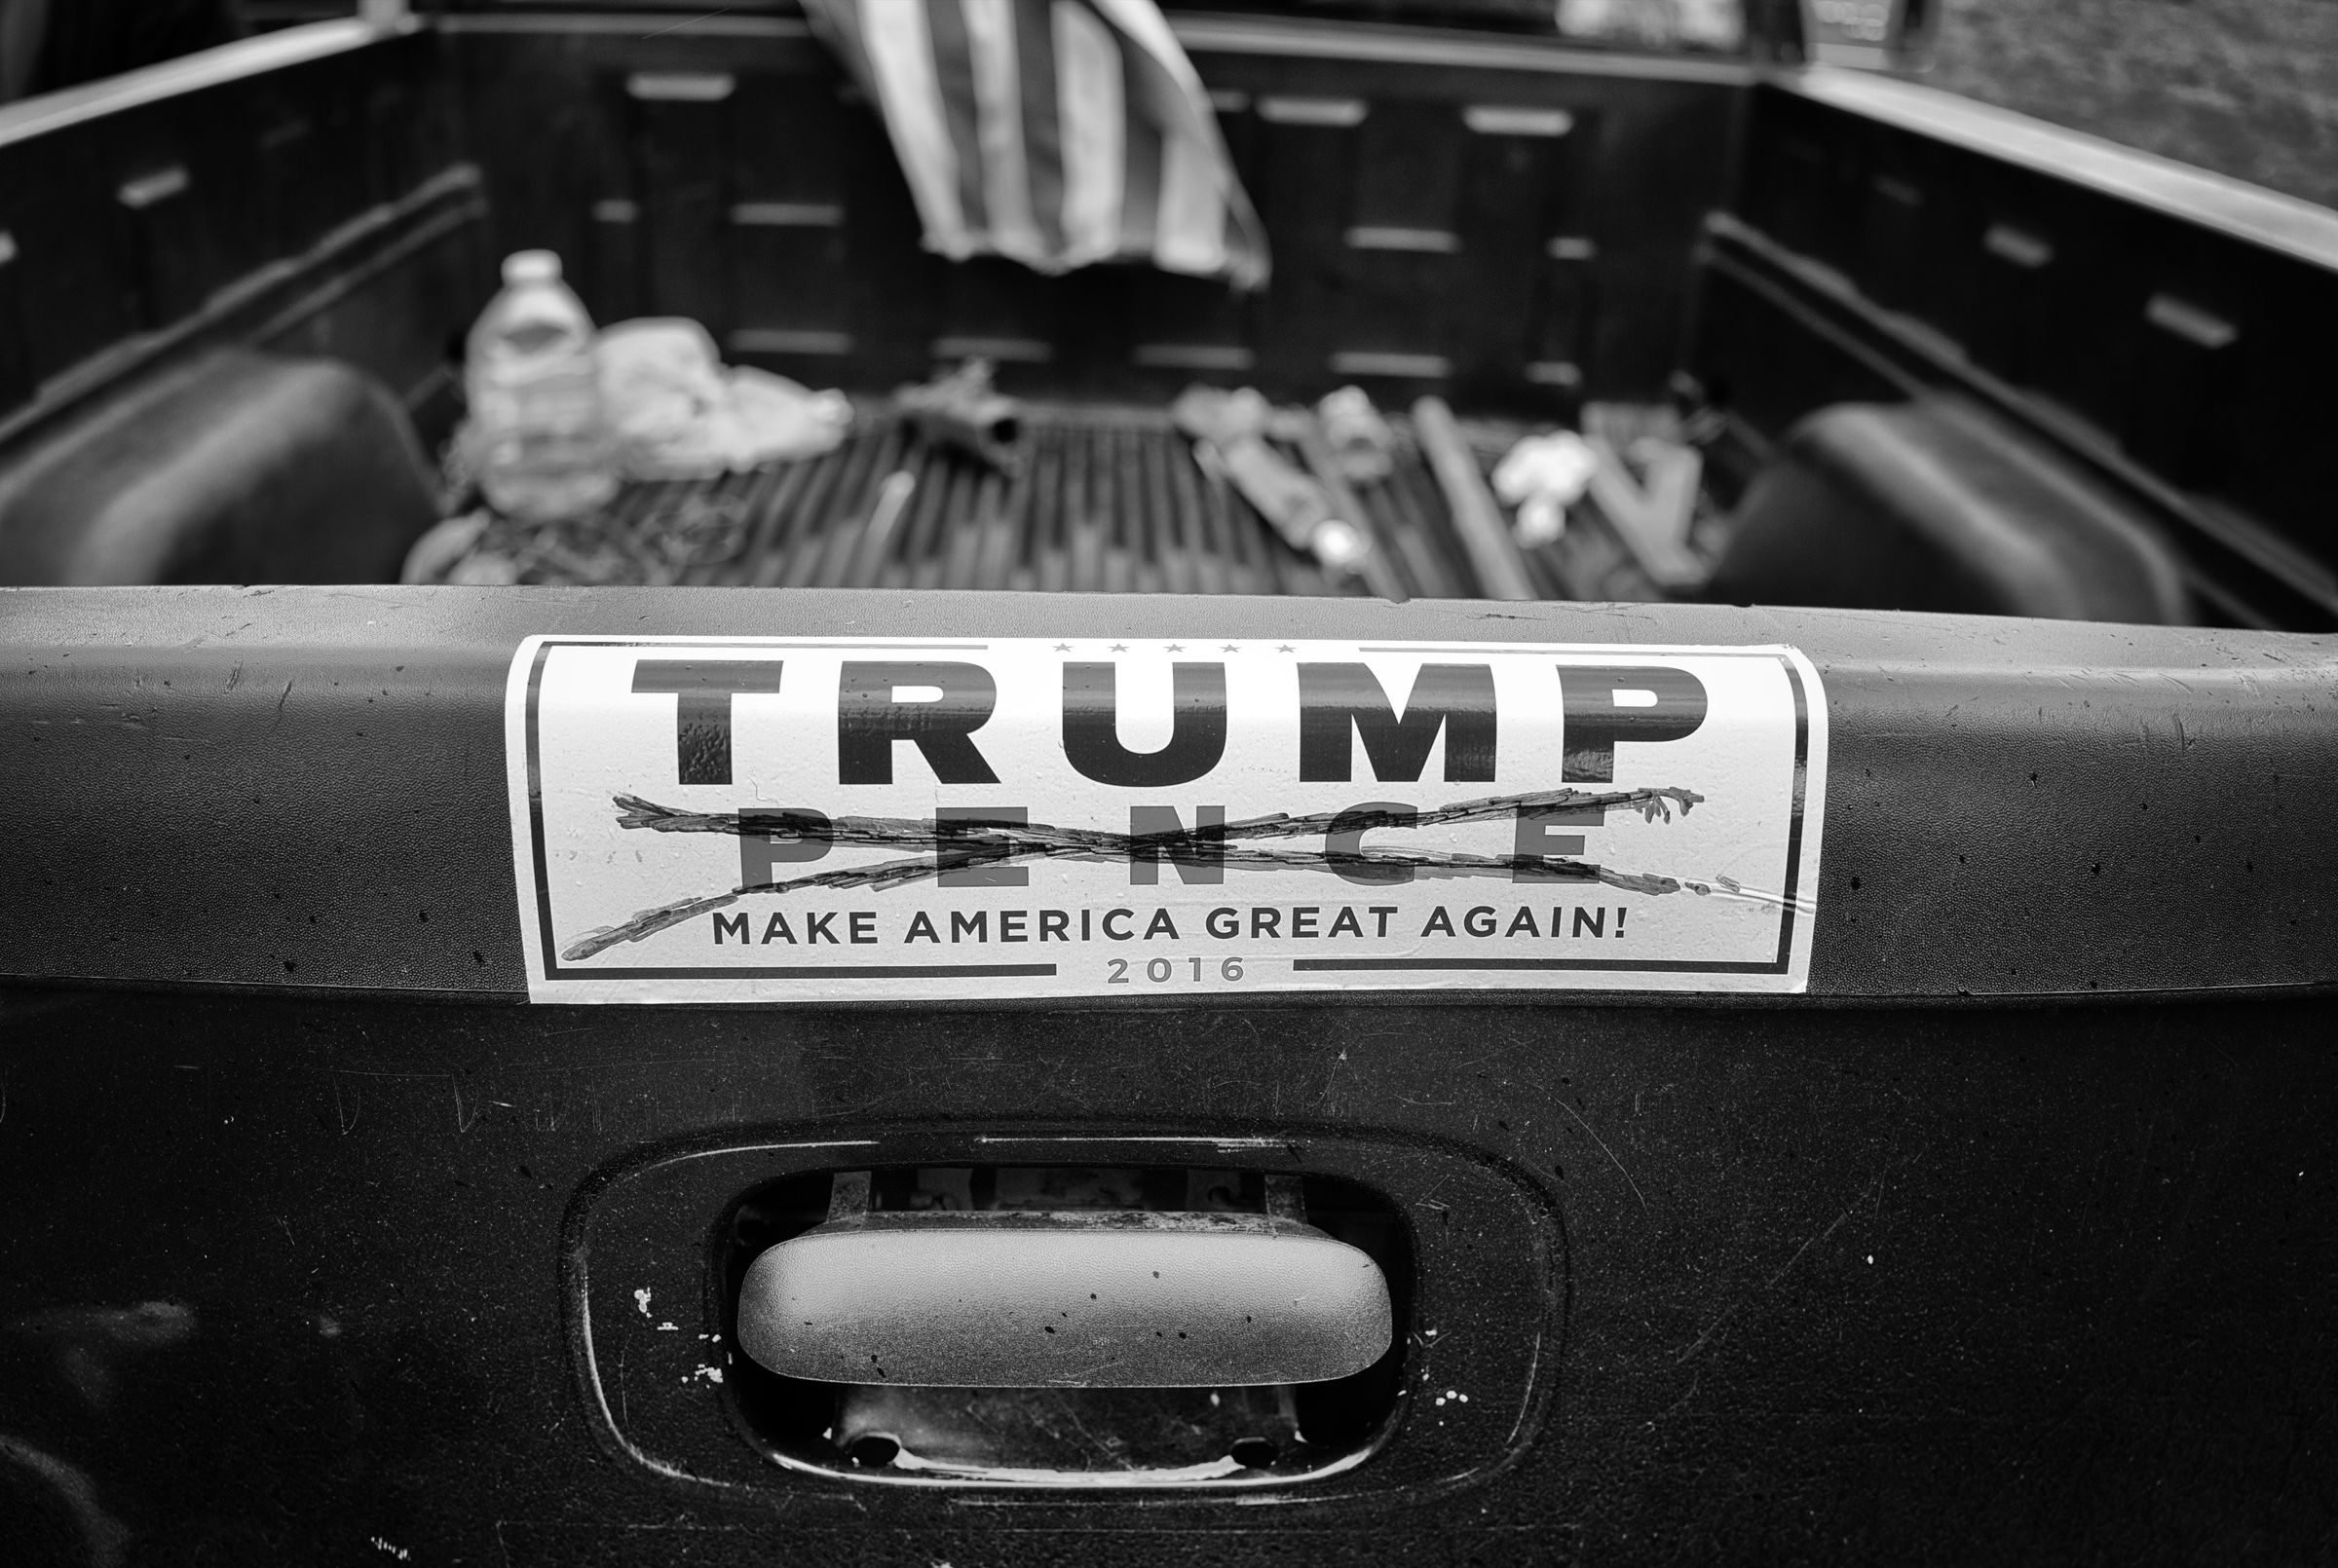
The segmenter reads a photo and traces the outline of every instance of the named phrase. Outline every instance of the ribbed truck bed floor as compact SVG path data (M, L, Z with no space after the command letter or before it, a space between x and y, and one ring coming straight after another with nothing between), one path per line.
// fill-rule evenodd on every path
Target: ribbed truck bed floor
M1020 470L1011 477L924 442L883 409L866 410L843 445L824 455L709 480L632 485L601 518L508 541L525 580L766 586L1326 595L1368 593L1361 579L1332 573L1287 543L1230 486L1196 463L1190 443L1159 409L1092 405L1030 405L1023 411ZM1485 597L1410 421L1395 417L1394 471L1378 482L1353 484L1367 523L1408 595L1429 598ZM1561 541L1523 552L1530 584L1546 599L1655 600L1661 597L1591 506L1581 506ZM1523 430L1473 420L1463 429L1484 470ZM878 503L886 478L903 470L916 479L906 504L886 523Z

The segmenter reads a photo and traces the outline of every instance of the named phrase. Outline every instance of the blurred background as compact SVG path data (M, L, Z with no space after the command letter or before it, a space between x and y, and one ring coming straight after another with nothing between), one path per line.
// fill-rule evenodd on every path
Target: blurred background
M1915 74L1932 85L2328 205L2338 205L2338 4L2330 0L1932 0L1941 9Z
M1798 0L1806 32L1829 58L1914 77L1950 91L2329 205L2338 205L2338 0ZM148 63L243 34L357 12L353 0L0 0L0 101ZM1632 31L1637 19L1763 9L1774 0L1294 0L1293 11L1365 19L1465 20L1472 25L1549 33L1569 10ZM719 15L799 11L793 0L745 0L737 4L675 8ZM466 10L465 0L418 0L416 10ZM1862 48L1858 39L1904 38L1896 49ZM1678 30L1666 21L1640 21L1643 42L1649 30ZM593 0L545 10L611 9ZM654 0L625 9L668 9Z

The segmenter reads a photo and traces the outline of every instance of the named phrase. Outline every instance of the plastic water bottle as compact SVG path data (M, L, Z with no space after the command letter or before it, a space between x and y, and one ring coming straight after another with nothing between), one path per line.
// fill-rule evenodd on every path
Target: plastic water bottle
M503 264L504 287L475 322L468 341L466 377L474 459L482 491L497 511L526 520L552 521L584 515L608 503L620 484L603 414L593 348L594 326L578 297L562 283L559 258L548 250L512 253Z

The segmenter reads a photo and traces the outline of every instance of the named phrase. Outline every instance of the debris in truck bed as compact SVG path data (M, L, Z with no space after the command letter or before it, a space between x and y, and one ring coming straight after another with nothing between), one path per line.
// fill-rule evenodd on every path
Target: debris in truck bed
M1267 435L1277 425L1274 408L1257 392L1247 388L1231 392L1196 385L1183 392L1171 409L1171 418L1195 443L1195 457L1205 470L1229 482L1292 547L1307 551L1334 573L1359 571L1370 542L1356 520L1339 516L1339 509L1324 486L1268 445Z
M1595 449L1575 431L1561 430L1524 437L1509 449L1495 468L1491 479L1498 498L1516 508L1515 537L1522 547L1553 543L1565 531L1566 509L1583 497L1599 462Z
M1020 409L1021 469L1012 477L925 442L882 401L868 402L834 451L709 480L630 484L600 514L540 529L488 515L459 464L450 459L443 508L452 515L409 553L407 581L459 583L697 584L1338 595L1386 591L1292 546L1157 407L1026 402ZM1500 597L1465 542L1414 419L1389 414L1391 470L1383 480L1344 486L1370 529L1393 597ZM1514 552L1530 598L1650 601L1669 598L1595 503L1586 499L1561 541ZM1457 438L1481 477L1534 428L1509 420L1454 419ZM1700 562L1711 558L1726 520L1703 499L1686 545ZM1303 455L1284 419L1263 448L1304 485ZM878 515L888 478L906 474L888 519Z
M1480 462L1465 443L1447 405L1437 397L1422 397L1414 405L1414 426L1444 492L1453 528L1471 558L1486 596L1509 600L1536 598L1488 486Z
M548 583L575 585L667 585L683 581L691 572L718 567L737 556L745 541L744 511L734 500L695 488L653 509L640 504L649 487L635 486L611 506L581 518L544 524L507 518L482 508L441 522L410 548L401 577L403 582L475 586Z
M1345 478L1365 484L1385 479L1393 467L1394 431L1363 389L1348 385L1321 397L1315 408L1325 440Z
M1583 408L1584 445L1595 454L1603 445L1618 455L1606 495L1626 520L1619 522L1593 484L1573 506L1562 538L1525 548L1530 571L1549 597L1593 601L1646 602L1692 596L1700 591L1732 526L1725 512L1701 489L1701 446L1719 432L1719 422L1706 410L1684 419L1669 406L1594 402ZM1556 433L1490 421L1463 421L1460 428L1482 465L1496 468L1525 436ZM1650 571L1645 533L1626 533L1653 512L1666 516L1658 534L1661 571ZM1643 487L1643 475L1653 481L1657 469L1668 470L1658 496Z
M1295 449L1305 467L1332 503L1336 516L1351 523L1363 545L1362 552L1349 566L1373 593L1395 604L1405 602L1411 595L1402 578L1397 574L1362 502L1331 447L1316 417L1306 411L1291 411L1277 416L1278 434Z
M1680 425L1670 409L1631 410L1622 405L1594 403L1585 407L1586 441L1597 461L1590 476L1590 492L1601 512L1648 577L1668 593L1700 587L1710 571L1686 543L1700 495L1703 463L1698 450L1683 439Z
M1021 466L1019 403L994 391L990 361L978 357L965 360L959 368L922 384L902 387L893 395L893 406L925 442L966 455L1011 478Z
M622 472L634 480L707 479L782 459L802 459L834 449L853 418L850 403L839 392L813 392L792 381L752 367L725 367L706 330L693 319L667 317L622 321L600 331L595 348L605 417Z

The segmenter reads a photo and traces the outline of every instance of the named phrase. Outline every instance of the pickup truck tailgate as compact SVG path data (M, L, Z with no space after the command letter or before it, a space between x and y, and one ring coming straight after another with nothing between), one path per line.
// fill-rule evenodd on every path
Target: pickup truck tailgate
M0 780L15 822L0 850L12 910L0 945L0 1532L22 1561L903 1562L1565 1561L1600 1556L2314 1557L2333 1537L2338 1064L2330 1050L2338 848L2319 800L2338 748L2338 642L2316 636L1711 607L824 591L215 589L0 594ZM765 1005L530 1005L506 758L507 682L525 637L870 637L1796 648L1824 684L1825 830L1802 990L1763 995L1423 983L1414 989ZM1227 1488L907 1483L778 1459L721 1343L731 1310L712 1198L796 1173L985 1163L1284 1171L1376 1191L1404 1232L1392 1413L1351 1465Z

